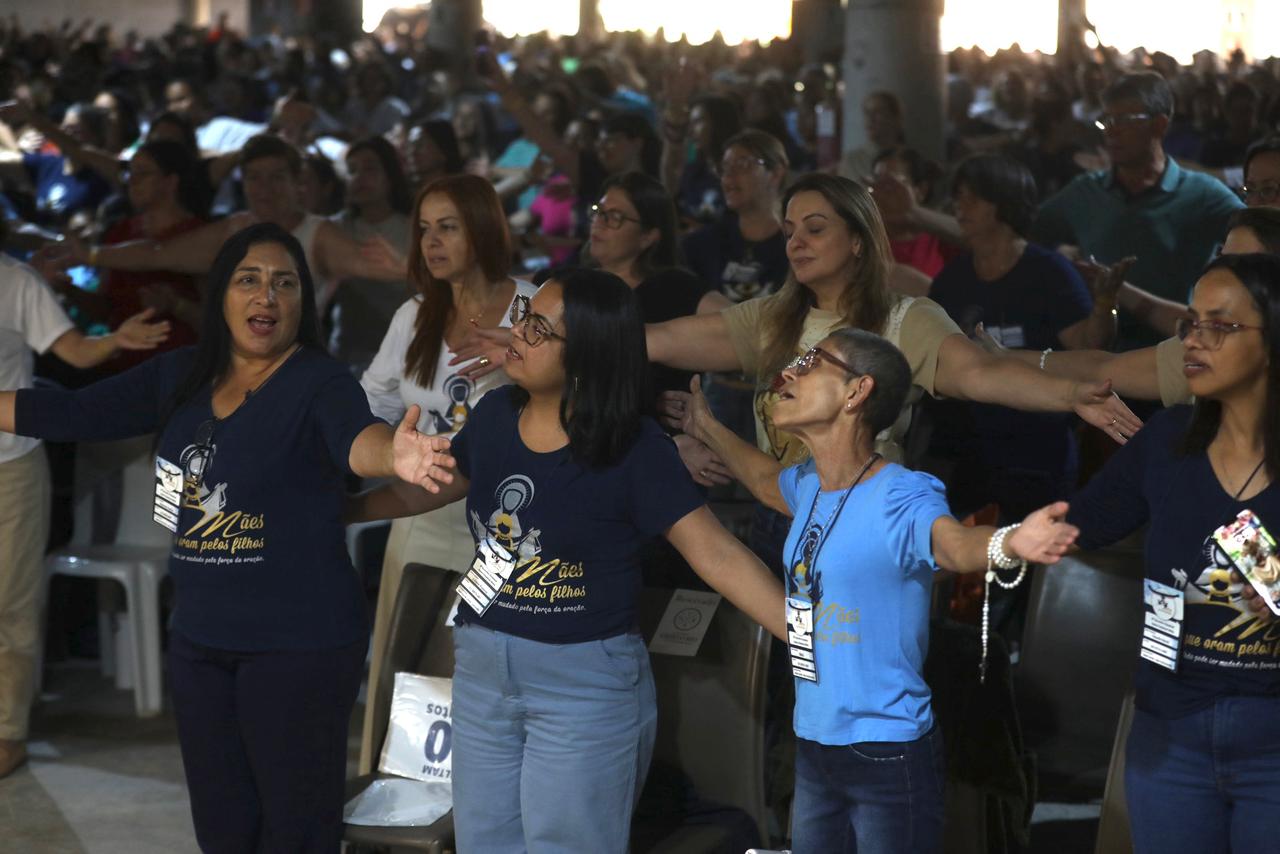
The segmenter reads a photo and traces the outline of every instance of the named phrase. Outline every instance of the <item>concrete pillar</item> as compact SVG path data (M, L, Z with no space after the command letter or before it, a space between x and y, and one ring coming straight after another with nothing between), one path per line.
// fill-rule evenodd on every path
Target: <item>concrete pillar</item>
M449 57L451 67L460 80L475 81L475 33L480 29L483 20L481 0L433 0L428 10L428 27L426 41L433 49L441 52Z
M599 12L599 0L580 0L578 40L586 44L596 44L602 39L604 32L603 20Z
M1059 0L1059 6L1056 59L1059 65L1068 65L1077 62L1084 49L1084 36L1087 21L1086 12L1086 0Z
M843 147L846 151L867 144L861 105L867 94L879 90L887 90L897 95L904 107L905 133L908 144L940 162L944 159L945 58L942 53L940 39L941 0L849 0L845 24L845 46L843 62Z

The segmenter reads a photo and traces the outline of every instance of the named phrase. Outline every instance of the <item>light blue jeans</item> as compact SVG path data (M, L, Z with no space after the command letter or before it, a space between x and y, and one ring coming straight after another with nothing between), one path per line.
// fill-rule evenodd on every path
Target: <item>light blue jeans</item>
M545 644L467 624L454 629L455 667L453 690L453 787L455 828L459 854L627 854L631 817L652 755L656 725L655 691L647 650L638 634L574 644Z

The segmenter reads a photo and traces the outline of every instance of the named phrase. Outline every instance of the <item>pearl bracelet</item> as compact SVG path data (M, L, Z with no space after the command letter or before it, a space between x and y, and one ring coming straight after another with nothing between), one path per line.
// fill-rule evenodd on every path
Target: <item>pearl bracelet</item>
M1027 573L1027 562L1023 559L1006 555L1004 551L1004 542L1008 535L1020 525L1016 524L1001 528L994 532L989 540L987 548L987 567L985 575L981 633L980 683L985 683L988 655L989 625L990 585L993 580L1002 588L1011 590L1017 587L1024 579ZM1005 569L1020 568L1016 578L1011 582L1006 583L997 576L996 568Z
M1047 361L1049 354L1053 352L1053 348L1050 347L1043 350L1041 353L1039 361L1039 369L1042 371L1046 370Z

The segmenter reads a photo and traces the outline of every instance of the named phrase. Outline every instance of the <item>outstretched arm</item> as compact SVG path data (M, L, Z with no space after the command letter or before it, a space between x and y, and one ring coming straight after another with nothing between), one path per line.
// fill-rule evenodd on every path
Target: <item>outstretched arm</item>
M1005 538L1003 548L1007 557L1018 558L1031 563L1048 564L1056 563L1069 550L1079 534L1078 529L1064 521L1069 505L1065 502L1058 502L1040 509L1029 515L1020 526ZM987 550L990 540L996 529L989 526L965 527L950 516L944 515L935 520L931 530L933 555L937 564L942 568L961 573L984 571L987 567Z
M649 360L676 368L693 371L711 370L716 371L742 370L741 361L731 342L728 324L721 313L687 315L662 323L646 325L646 341Z

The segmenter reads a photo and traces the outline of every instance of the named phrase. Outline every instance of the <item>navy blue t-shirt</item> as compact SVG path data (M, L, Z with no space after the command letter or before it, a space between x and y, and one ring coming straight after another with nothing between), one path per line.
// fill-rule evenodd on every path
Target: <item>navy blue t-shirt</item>
M177 591L172 628L193 642L221 649L260 651L333 648L356 642L367 636L363 589L347 555L342 517L350 448L358 433L378 420L370 412L366 395L345 366L318 351L302 348L277 369L276 373L227 418L215 423L210 439L212 449L201 485L187 481L168 567ZM76 392L24 390L17 393L17 432L55 440L111 440L154 432L194 355L191 347L154 357L134 369ZM157 454L180 467L191 452L202 424L212 419L211 389L205 388L173 414L163 430Z
M30 153L24 155L23 162L34 186L38 218L42 224L62 224L79 210L94 210L110 193L110 185L97 173L84 166L68 175L65 171L66 158L61 155Z
M1020 259L1005 276L991 282L979 280L969 251L950 261L934 280L929 296L941 305L967 335L978 322L1007 348L1034 350L1062 347L1058 337L1062 330L1090 316L1093 303L1084 282L1065 257L1029 243ZM978 451L985 463L999 468L1027 469L1060 475L1075 468L1075 447L1070 432L1071 415L1021 412L994 404L968 404L977 431Z
M680 461L674 444L651 419L645 418L638 438L620 460L608 467L588 468L575 461L567 447L543 454L529 450L519 436L515 387L504 386L485 395L451 445L460 472L470 480L466 515L477 543L490 535L516 556L517 564L510 580L483 616L477 616L464 601L459 604L458 623L474 623L513 635L548 643L579 643L634 631L641 584L640 548L705 502Z
M705 282L735 303L771 294L782 286L790 269L781 230L763 241L746 241L741 234L736 213L727 210L723 217L687 235L681 243L687 266Z
M1280 484L1273 483L1256 496L1240 503L1224 490L1205 455L1183 456L1176 449L1190 421L1192 407L1181 406L1158 412L1072 500L1068 521L1081 528L1080 547L1091 550L1116 541L1149 522L1145 545L1145 577L1184 591L1186 607L1183 639L1176 675L1142 658L1135 679L1137 707L1164 718L1178 718L1210 705L1217 697L1232 695L1280 695L1280 621L1267 627L1254 618L1241 599L1242 584L1231 582L1230 562L1213 540L1213 532L1246 508L1252 510L1274 536L1280 531ZM1112 603L1114 607L1142 609L1142 600ZM1081 627L1087 627L1088 615L1081 615Z

